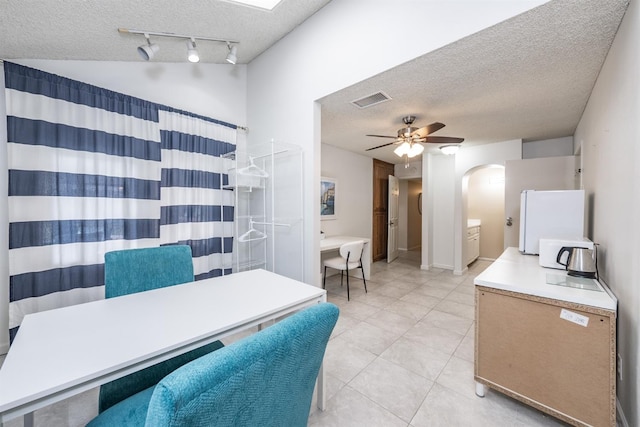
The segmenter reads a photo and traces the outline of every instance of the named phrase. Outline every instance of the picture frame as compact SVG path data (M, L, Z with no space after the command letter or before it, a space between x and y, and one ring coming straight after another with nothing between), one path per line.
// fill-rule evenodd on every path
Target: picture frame
M321 177L320 190L320 212L321 220L332 220L337 218L337 206L336 202L337 198L337 183L335 179L327 177Z

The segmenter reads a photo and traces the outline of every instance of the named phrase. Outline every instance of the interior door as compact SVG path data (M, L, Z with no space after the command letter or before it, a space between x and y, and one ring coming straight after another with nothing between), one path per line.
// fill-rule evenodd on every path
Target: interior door
M373 158L373 195L372 218L372 233L371 250L372 262L384 260L387 256L388 208L388 176L394 174L394 165Z
M388 175L388 209L387 244L387 262L390 263L398 257L398 231L399 223L398 225L399 199L399 179L392 175Z
M524 190L569 190L576 189L576 156L560 156L534 159L510 160L505 162L505 212L504 247L519 247L520 209L520 193Z

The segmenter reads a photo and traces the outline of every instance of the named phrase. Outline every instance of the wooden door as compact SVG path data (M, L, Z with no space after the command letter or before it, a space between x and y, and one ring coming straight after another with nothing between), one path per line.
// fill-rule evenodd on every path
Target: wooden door
M394 165L375 159L373 161L373 225L371 250L372 254L372 262L378 261L386 258L387 254L387 234L388 212L388 175L394 175Z

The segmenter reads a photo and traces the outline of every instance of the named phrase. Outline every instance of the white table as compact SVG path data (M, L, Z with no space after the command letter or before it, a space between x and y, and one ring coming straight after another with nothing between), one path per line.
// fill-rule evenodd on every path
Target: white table
M37 313L26 316L0 370L0 424L25 414L25 425L33 424L33 411L237 332L269 321L311 305L326 301L326 291L264 270L254 270L240 273ZM324 375L322 367L318 379L318 407L325 408Z
M338 250L343 244L358 241L364 241L365 243L362 256L362 262L365 279L370 279L371 255L370 240L369 238L348 236L329 236L320 240L320 248L321 254L326 252Z

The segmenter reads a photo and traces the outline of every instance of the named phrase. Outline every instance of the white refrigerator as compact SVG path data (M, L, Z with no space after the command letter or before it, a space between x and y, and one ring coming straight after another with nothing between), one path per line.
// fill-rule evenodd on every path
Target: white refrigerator
M521 194L520 219L519 250L524 254L539 254L539 238L582 239L584 235L584 209L585 195L584 190L570 190L548 191L524 190Z

